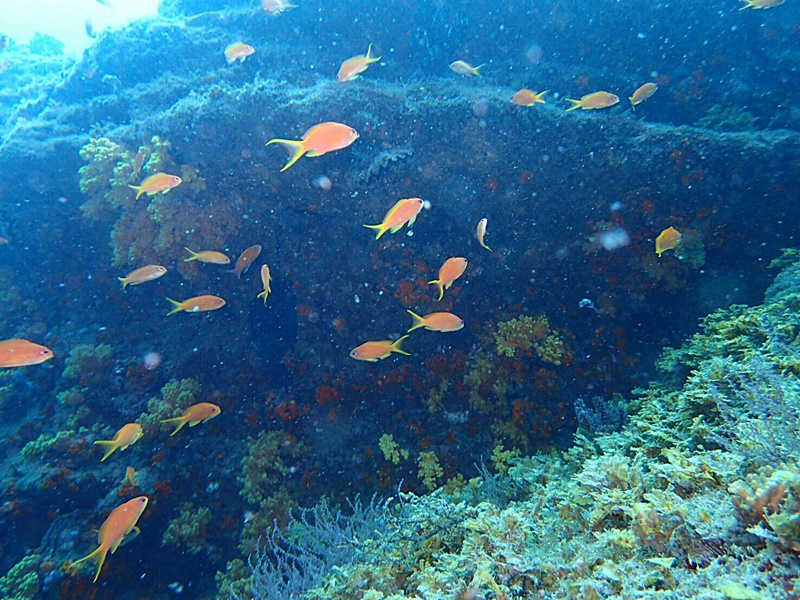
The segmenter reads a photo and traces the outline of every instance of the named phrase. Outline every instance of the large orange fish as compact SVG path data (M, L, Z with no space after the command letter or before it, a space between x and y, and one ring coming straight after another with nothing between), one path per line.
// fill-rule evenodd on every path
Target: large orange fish
M119 281L123 283L123 291L129 285L137 285L157 279L167 273L167 268L160 265L147 265L131 272L125 277L118 277Z
M158 172L148 177L138 186L128 185L128 187L137 191L136 199L138 199L144 194L151 196L160 193L165 193L181 184L182 182L181 178L177 176L167 174L162 172Z
M93 445L100 445L104 447L105 453L101 460L103 462L118 449L123 451L142 437L143 433L142 427L136 423L128 423L119 429L115 434L111 440L96 440Z
M376 240L380 238L387 230L394 234L398 231L407 223L409 228L413 225L424 205L424 201L419 198L400 199L386 214L382 223L375 225L364 225L364 227L377 230Z
M226 301L219 297L212 295L203 295L190 298L181 302L168 298L166 299L175 307L166 315L168 316L183 311L193 313L217 310L226 305Z
M266 307L267 298L271 291L271 287L270 283L272 279L268 265L264 264L261 268L261 272L260 273L263 286L263 291L257 295L257 298L264 298L264 304Z
M375 57L371 56L371 44L369 44L367 53L364 55L357 55L350 58L343 62L337 74L337 80L340 82L350 81L359 77L360 73L364 72L370 65L381 60L381 56Z
M473 66L468 62L461 60L457 60L450 64L450 69L456 73L463 76L474 76L481 77L479 70L484 64Z
M634 111L636 106L645 100L651 97L656 92L658 88L657 84L649 82L638 87L629 99L631 106Z
M401 342L410 336L405 335L393 342L390 340L366 342L355 348L350 353L350 357L356 359L371 362L377 362L377 360L386 358L393 352L409 356L411 354L399 348Z
M53 358L53 352L48 348L28 341L23 339L11 339L0 341L0 367L18 367L39 364Z
M249 268L258 257L262 250L262 246L257 244L252 246L251 246L244 250L237 259L234 268L226 272L230 272L235 273L238 278Z
M290 152L290 158L281 170L282 172L288 169L306 153L309 157L314 157L345 148L349 146L358 139L359 135L352 127L336 122L324 122L310 128L302 137L300 141L281 139L276 138L269 141L267 145L275 143L283 145Z
M224 53L227 64L232 64L238 60L244 62L247 57L252 55L256 52L252 46L239 42L234 42L225 49Z
M511 98L511 102L520 106L532 106L538 103L546 104L543 97L548 91L537 93L527 88L523 88L516 92Z
M459 317L449 312L439 312L431 313L422 317L410 310L406 310L412 316L412 325L407 332L420 328L424 328L431 331L442 332L452 332L460 330L464 327L464 321Z
M661 232L655 241L655 250L659 258L664 251L673 249L677 247L683 235L671 226L670 227Z
M144 495L128 501L114 509L100 527L98 538L99 547L95 551L73 563L73 567L87 560L96 560L98 564L93 582L96 582L109 551L114 553L128 534L135 530L138 532L137 523L148 503L148 498Z
M566 110L568 111L579 109L589 110L606 108L615 105L619 102L619 97L611 93L603 91L600 91L582 96L579 100L569 98L565 99L573 104Z
M221 252L207 250L205 251L195 252L187 247L184 248L190 253L190 257L184 259L184 262L197 261L205 263L225 265L231 262L229 257Z
M439 291L439 302L443 297L444 291L450 287L456 279L458 279L464 272L468 264L467 259L462 257L453 257L446 260L438 272L438 279L427 282L437 286Z
M217 416L221 413L220 407L212 403L202 402L191 406L179 417L163 420L160 422L174 424L177 426L169 436L174 436L188 423L191 428L201 423L203 423Z

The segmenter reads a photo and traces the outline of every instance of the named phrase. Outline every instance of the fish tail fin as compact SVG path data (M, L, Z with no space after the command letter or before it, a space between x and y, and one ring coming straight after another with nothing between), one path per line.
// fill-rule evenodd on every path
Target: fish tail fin
M635 112L636 108L635 110L636 103L635 105L634 100L633 96L632 96L628 98L631 105L632 110Z
M168 316L181 311L184 310L184 309L181 302L176 301L168 297L167 296L167 300L173 305L173 309L166 315Z
M169 419L161 420L161 423L171 424L176 425L175 430L169 435L173 437L175 435L185 426L188 421L185 417L181 416L182 417L177 417Z
M373 56L371 55L371 51L372 43L370 43L368 47L368 50L365 56L365 58L368 63L368 64L375 63L381 60L382 56Z
M435 285L437 286L439 293L438 301L441 301L443 297L444 291L444 286L441 282L441 281L437 279L438 280L432 280L428 282L428 284Z
M406 334L401 337L392 344L391 349L394 352L408 356L412 355L410 353L403 350L399 347L401 342L410 336Z
M751 7L752 3L750 0L742 0L740 1L745 2L745 5L738 9L741 11Z
M105 453L101 460L101 462L105 461L108 457L116 451L117 447L116 443L112 440L99 440L92 443L95 445L99 445L103 446Z
M414 330L425 326L425 322L424 319L412 311L410 310L406 310L412 318L412 326L408 329L408 333Z
M87 560L97 560L97 568L93 579L93 583L97 581L108 552L108 549L101 545L94 551L88 555L72 563L71 566L75 566Z
M376 240L380 239L381 236L388 231L388 228L385 228L383 224L373 225L364 224L363 226L367 228L377 230Z
M482 77L481 73L479 71L480 68L484 67L486 63L483 63L474 67L473 66L472 72L475 76Z
M264 298L264 304L266 307L267 298L268 294L267 294L266 290L264 290L257 295L257 298Z
M539 93L535 95L535 102L541 103L545 104L545 99L544 101L543 96L549 92L549 90L545 90L545 91Z
M129 284L127 278L119 277L118 279L123 285L123 292Z
M566 110L569 111L575 110L582 107L582 102L583 101L570 98L565 98L568 102L572 103L570 107Z
M290 153L290 157L288 161L280 171L283 172L289 168L306 153L305 144L301 141L281 139L276 138L267 142L266 146L275 143L283 145Z
M189 258L185 258L184 261L185 262L193 261L198 259L199 255L199 254L193 251L187 247L185 247L185 250L189 252L191 256Z
M138 200L145 192L143 188L143 186L140 186L128 185L128 187L137 191L137 194L135 199Z

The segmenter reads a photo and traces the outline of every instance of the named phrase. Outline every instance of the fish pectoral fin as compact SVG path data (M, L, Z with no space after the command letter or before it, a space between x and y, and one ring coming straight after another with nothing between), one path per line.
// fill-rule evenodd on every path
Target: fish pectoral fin
M403 226L403 224L399 224L401 225L398 225L389 229L390 232L393 233L393 234L398 232Z
M309 157L316 157L325 154L325 152L323 152L315 150L311 150L305 154Z
M189 424L190 427L194 427L198 425L198 424L202 422L201 420L196 420L194 421L190 421Z

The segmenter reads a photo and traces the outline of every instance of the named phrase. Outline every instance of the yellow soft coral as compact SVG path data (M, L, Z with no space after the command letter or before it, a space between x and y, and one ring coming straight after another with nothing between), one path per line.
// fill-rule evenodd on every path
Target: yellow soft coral
M428 490L432 491L437 488L437 482L444 474L443 470L435 453L431 451L429 452L421 452L418 458L418 466L419 464L418 476Z
M383 453L386 460L391 462L396 465L400 463L401 459L404 460L408 459L409 453L407 450L400 448L393 438L392 434L383 434L379 440L379 446Z
M560 365L566 352L566 347L563 341L556 331L552 328L545 314L534 317L524 315L504 322L498 323L494 336L498 354L502 356L516 357L519 350L523 353L533 351L545 362L556 365Z

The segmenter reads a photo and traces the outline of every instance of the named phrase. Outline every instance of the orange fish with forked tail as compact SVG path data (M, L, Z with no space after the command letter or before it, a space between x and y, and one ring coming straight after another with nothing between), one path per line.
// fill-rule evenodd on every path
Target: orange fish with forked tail
M661 232L655 241L655 250L659 258L664 251L673 249L677 247L683 235L671 226L670 227Z
M633 110L635 111L635 107L647 99L654 95L658 88L656 83L649 82L642 85L634 91L633 95L629 97L629 101Z
M128 423L119 429L115 434L111 440L96 440L93 445L100 445L104 447L105 453L101 460L101 463L117 450L124 450L137 441L143 436L143 431L141 426L136 423Z
M400 343L410 336L405 335L393 342L390 340L366 342L355 348L350 353L350 357L359 360L371 362L377 362L377 360L387 358L393 352L409 356L411 354L399 348Z
M185 246L185 250L189 252L191 256L184 259L184 262L197 261L205 263L225 265L230 263L230 258L222 252L207 250L205 251L195 252Z
M349 146L360 136L352 127L336 122L324 122L310 128L302 137L300 141L275 138L269 141L267 145L275 143L283 145L290 153L290 158L281 170L281 172L285 171L304 155L314 157L345 148Z
M464 322L460 317L449 312L439 312L431 313L422 317L410 310L406 310L412 316L412 325L408 332L412 331L419 328L424 328L430 331L443 332L452 332L460 330L464 327Z
M337 74L337 81L342 82L354 80L372 64L380 61L381 57L375 57L371 56L371 48L372 44L369 44L367 53L364 55L357 55L350 58L343 62Z
M619 101L619 97L611 93L603 91L600 91L585 95L579 99L565 98L572 105L566 110L569 111L580 109L589 110L605 108L616 105Z
M387 230L394 234L398 231L406 224L410 227L413 225L424 205L424 201L419 198L400 199L386 214L382 223L375 225L365 225L363 226L377 231L376 240L380 238Z
M128 185L128 187L137 191L136 199L138 199L144 194L151 196L160 193L164 194L182 183L182 179L177 176L167 174L162 172L158 172L148 177L138 186Z
M467 259L462 257L453 257L446 260L438 272L438 279L427 282L437 286L439 291L439 302L443 297L444 291L450 287L456 279L458 279L464 272L468 264Z
M267 298L271 291L271 287L270 283L272 279L268 265L262 265L260 273L263 286L263 291L258 294L256 298L264 298L264 304L266 307Z
M48 348L23 339L10 339L8 340L0 341L0 368L5 367L19 367L33 365L42 363L54 357L53 352Z
M250 267L260 254L262 250L262 246L257 244L252 246L251 246L244 250L237 259L233 269L226 271L236 274L237 278L241 278L241 275Z
M128 534L135 530L138 531L137 523L148 503L148 498L144 495L128 501L114 509L100 527L98 538L99 547L93 552L71 564L75 566L87 560L96 560L98 564L93 583L97 581L103 565L109 551L114 553Z
M247 57L252 55L256 52L253 47L242 42L236 42L226 47L224 53L227 64L232 64L238 60L244 62Z
M543 97L549 91L545 91L538 93L526 88L523 88L516 92L511 98L511 102L517 105L526 107L528 106L532 106L539 103L545 104Z
M157 279L167 273L167 268L160 265L148 265L134 270L125 277L118 277L119 281L123 283L123 290L125 290L128 285L137 285Z
M176 427L170 436L176 435L187 423L192 427L209 420L217 416L221 413L220 407L212 403L202 402L188 407L182 416L164 420L160 423L168 423L175 424Z
M183 311L193 313L217 310L226 305L226 301L219 297L212 295L203 295L190 298L181 302L168 298L166 299L175 307L166 315L168 316Z

